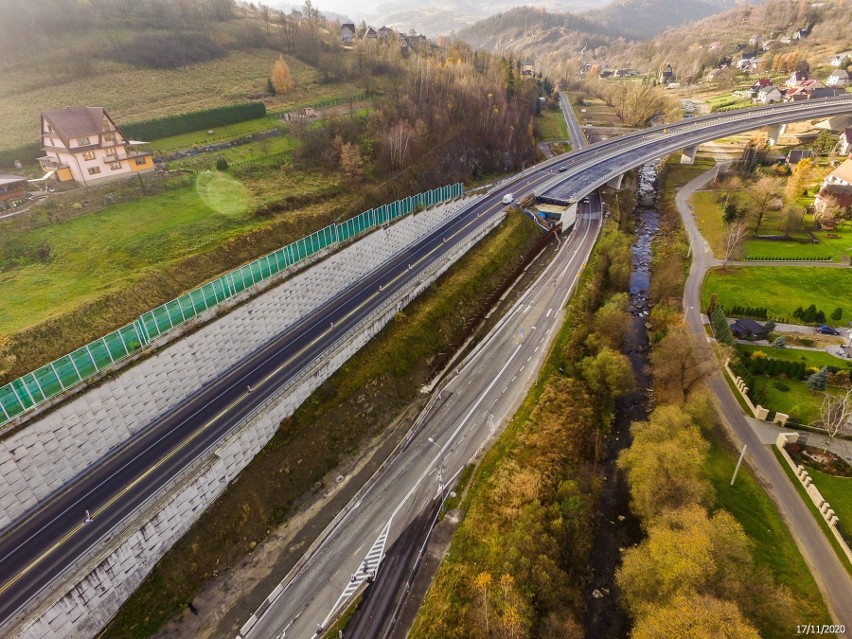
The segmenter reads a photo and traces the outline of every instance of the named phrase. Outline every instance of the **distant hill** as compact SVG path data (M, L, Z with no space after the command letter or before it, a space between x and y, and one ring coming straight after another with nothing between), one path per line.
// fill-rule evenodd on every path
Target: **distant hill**
M648 39L671 27L694 21L735 6L735 0L615 0L604 7L571 13L555 13L539 8L519 7L491 17L458 31L455 35L473 46L499 52L512 51L527 54L553 51L555 46L566 47L568 51L579 51L601 46L618 39Z

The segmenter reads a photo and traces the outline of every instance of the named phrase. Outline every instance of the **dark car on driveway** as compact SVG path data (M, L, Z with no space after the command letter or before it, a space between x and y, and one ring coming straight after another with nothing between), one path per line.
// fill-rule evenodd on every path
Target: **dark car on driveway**
M817 327L816 331L821 334L832 335L841 335L840 331L831 326L827 325L821 325Z

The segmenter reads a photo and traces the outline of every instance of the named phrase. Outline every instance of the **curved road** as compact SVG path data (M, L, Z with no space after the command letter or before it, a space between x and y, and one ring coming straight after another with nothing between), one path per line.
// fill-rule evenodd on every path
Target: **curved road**
M818 584L831 613L834 624L845 625L847 632L838 636L852 636L852 579L820 526L775 457L770 447L764 445L724 378L722 370L716 370L708 380L708 385L717 398L720 411L740 442L748 446L746 459L778 506L783 517ZM700 291L706 272L711 267L721 265L721 261L714 257L709 245L697 229L689 200L696 190L704 187L713 177L714 169L698 176L684 186L676 195L676 203L685 227L694 256L684 291L683 306L690 331L704 348L708 358L715 358L708 345L708 339L701 320ZM789 266L785 261L775 265ZM829 264L824 266L845 266Z
M0 542L0 631L28 605L44 588L104 542L104 537L118 528L183 469L211 452L218 441L275 392L391 296L414 279L501 207L500 199L506 192L546 192L554 197L585 196L600 185L643 162L704 141L771 124L821 117L852 111L852 96L754 109L738 113L697 118L612 139L540 164L504 181L456 218L389 262L238 365L213 384L86 473L77 482L4 532ZM554 264L562 265L551 287L561 291L593 244L600 223L582 218ZM457 437L464 437L463 426L475 422L485 396L455 393L453 402L460 402ZM531 337L529 333L501 367L496 362L479 374L496 385L512 372ZM388 499L397 504L400 490L412 494L426 478L418 475L420 484L396 487ZM452 452L449 438L446 445L437 440L440 450L429 468L435 470L435 462ZM542 283L528 293L539 302L543 300ZM541 309L549 320L562 305ZM82 523L84 508L94 514L93 522ZM413 499L401 503L398 513L412 509ZM247 383L258 389L253 394L244 393ZM517 376L530 368L522 363ZM569 169L563 173L555 173L562 165ZM568 256L568 245L578 252Z

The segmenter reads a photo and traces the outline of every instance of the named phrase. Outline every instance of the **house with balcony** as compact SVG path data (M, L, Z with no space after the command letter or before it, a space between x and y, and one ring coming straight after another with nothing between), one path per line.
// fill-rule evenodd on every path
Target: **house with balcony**
M154 166L152 153L144 149L147 143L128 140L105 109L101 107L76 107L45 112L41 114L41 141L45 155L38 159L44 171L58 181L72 180L84 186L106 182L153 170Z

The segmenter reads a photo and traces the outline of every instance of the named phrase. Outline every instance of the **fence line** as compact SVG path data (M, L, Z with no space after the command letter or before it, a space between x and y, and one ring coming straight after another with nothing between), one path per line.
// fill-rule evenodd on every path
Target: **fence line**
M368 210L339 224L334 223L310 235L263 256L195 289L142 314L135 321L108 334L0 387L0 426L21 415L142 349L149 343L188 321L325 249L348 241L375 228L396 220L419 208L432 206L463 195L463 185L457 182Z

